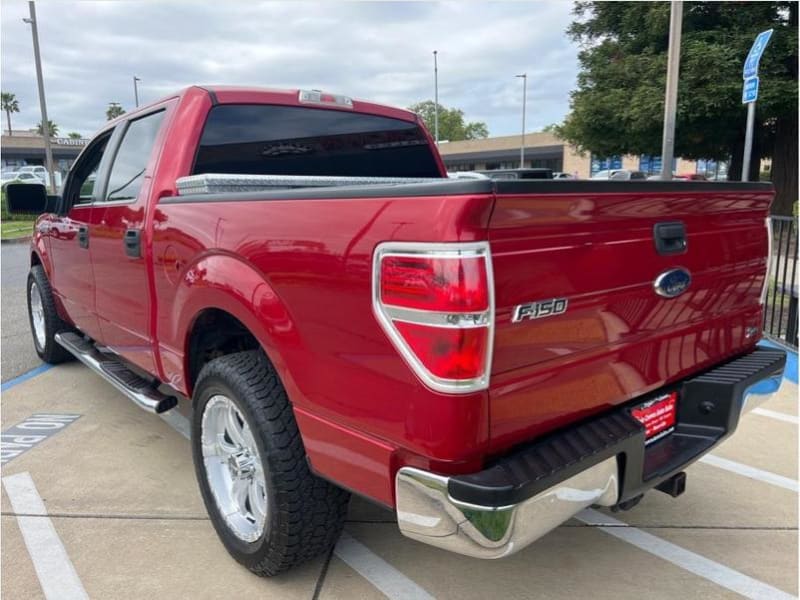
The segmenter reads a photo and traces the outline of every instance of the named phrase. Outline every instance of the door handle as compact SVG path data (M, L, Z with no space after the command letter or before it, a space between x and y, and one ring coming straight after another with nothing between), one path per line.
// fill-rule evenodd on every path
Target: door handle
M80 248L89 248L89 228L85 225L81 225L78 229L78 240Z
M126 255L133 258L141 258L141 231L137 229L129 229L125 231L123 241Z
M662 255L667 255L680 254L686 252L687 246L686 232L684 223L679 221L673 222L665 222L655 224L653 230L654 240L657 252Z

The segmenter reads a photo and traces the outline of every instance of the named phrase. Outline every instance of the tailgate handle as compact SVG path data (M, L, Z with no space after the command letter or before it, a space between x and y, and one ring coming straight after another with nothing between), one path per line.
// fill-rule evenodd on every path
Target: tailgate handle
M683 222L677 221L673 222L655 223L653 232L656 249L659 254L664 255L680 254L687 250L687 244L685 226Z

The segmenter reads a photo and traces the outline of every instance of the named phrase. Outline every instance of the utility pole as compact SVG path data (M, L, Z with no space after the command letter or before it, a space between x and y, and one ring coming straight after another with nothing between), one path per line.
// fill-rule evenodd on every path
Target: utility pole
M665 99L663 132L662 137L662 160L661 179L672 180L672 168L674 155L676 114L679 71L683 5L682 0L671 0L668 59Z
M139 102L138 91L137 82L141 82L141 79L134 75L133 78L133 83L135 98L135 106L137 107L139 106Z
M527 79L527 73L514 76L523 80L523 91L522 114L521 146L520 147L520 169L524 168L525 135L526 123L526 101Z
M38 37L38 33L34 0L28 2L29 6L30 18L23 18L23 21L31 25L32 31L34 55L41 112L42 131L44 139L46 166L49 173L50 185L52 193L56 193L56 187L51 146L49 124L46 108L46 104L42 70Z
M433 50L434 64L435 102L434 111L434 133L435 143L438 147L439 141L439 124L438 113L439 109L438 96L438 60L437 58L438 50Z

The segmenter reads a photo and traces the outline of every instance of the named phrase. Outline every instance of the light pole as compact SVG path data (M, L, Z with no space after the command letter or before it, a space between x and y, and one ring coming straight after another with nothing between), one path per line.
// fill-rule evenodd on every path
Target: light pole
M439 130L438 107L439 109L438 100L438 50L433 50L434 64L434 73L435 95L434 118L434 136L436 145L438 146L439 140Z
M680 50L682 23L682 0L672 0L671 5L667 71L663 130L662 139L662 160L661 179L672 179L672 166L674 154L676 110L680 56Z
M137 107L139 106L139 102L138 91L137 82L141 82L141 79L134 75L133 78L133 83L135 98L135 106Z
M525 133L526 121L526 101L527 79L527 74L524 73L514 76L523 80L523 91L522 114L521 146L520 147L520 169L524 168Z
M28 2L29 6L30 18L23 18L24 22L30 24L32 29L33 45L41 113L42 132L44 140L46 166L49 173L50 185L52 193L56 193L56 187L51 146L49 125L46 108L46 104L42 70L38 38L38 33L34 2L31 0Z

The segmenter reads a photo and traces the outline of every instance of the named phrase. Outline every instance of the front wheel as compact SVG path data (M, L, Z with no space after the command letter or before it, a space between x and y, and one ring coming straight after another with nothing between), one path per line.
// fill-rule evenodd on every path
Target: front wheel
M272 576L325 552L334 545L342 529L350 494L311 474L290 403L274 370L262 351L248 351L224 356L211 361L202 369L195 387L192 429L192 451L199 486L213 525L230 554L250 570L261 576Z
M52 364L56 364L71 359L72 355L55 341L55 334L60 332L69 330L69 326L60 318L56 310L51 288L43 267L39 265L34 265L29 272L27 286L27 301L30 325L36 352L43 361Z

